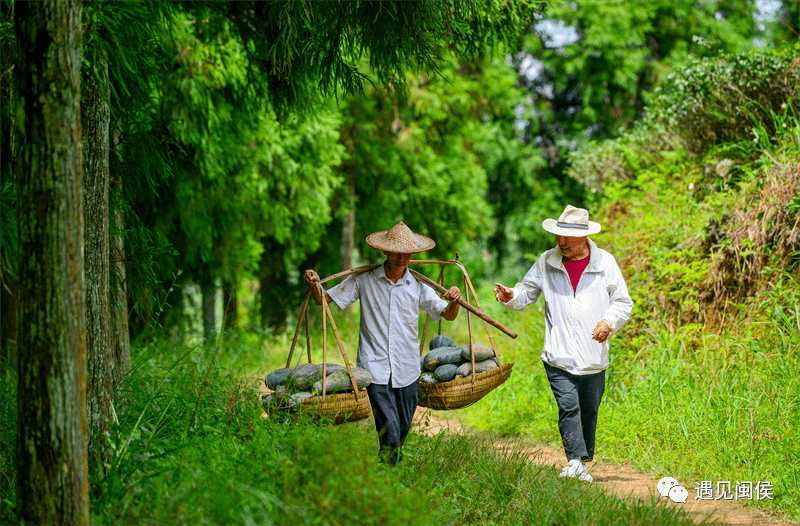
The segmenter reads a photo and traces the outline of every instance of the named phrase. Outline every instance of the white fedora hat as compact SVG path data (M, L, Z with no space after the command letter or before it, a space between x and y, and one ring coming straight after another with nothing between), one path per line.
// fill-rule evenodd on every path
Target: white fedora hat
M558 220L551 219L549 218L543 221L542 226L545 230L556 235L571 237L582 237L598 233L602 228L600 224L589 220L589 215L588 210L567 205Z
M411 254L425 251L431 249L435 246L435 242L429 237L415 233L401 221L389 230L374 233L367 236L366 243L370 246L379 250L396 253Z

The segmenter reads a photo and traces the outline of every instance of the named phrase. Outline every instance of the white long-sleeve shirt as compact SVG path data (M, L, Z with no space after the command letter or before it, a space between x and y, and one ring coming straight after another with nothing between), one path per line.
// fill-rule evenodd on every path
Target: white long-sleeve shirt
M399 388L408 386L420 376L419 349L419 320L420 310L427 312L433 321L440 321L442 312L449 303L437 296L432 288L416 280L407 268L402 277L395 284L386 277L383 264L373 270L349 276L338 285L328 290L328 294L339 308L343 309L360 298L361 308L357 364L371 373L375 384L388 385L391 379L391 387Z
M624 279L615 259L610 253L597 247L593 240L587 239L591 250L589 263L579 280L576 291L572 286L568 273L562 262L563 257L558 247L548 250L539 257L520 282L513 287L514 296L508 303L500 303L511 310L524 311L527 305L535 303L540 295L544 295L546 329L541 361L576 375L594 374L609 368L609 339L602 343L591 338L592 331L601 319L606 321L614 334L630 319L633 304Z

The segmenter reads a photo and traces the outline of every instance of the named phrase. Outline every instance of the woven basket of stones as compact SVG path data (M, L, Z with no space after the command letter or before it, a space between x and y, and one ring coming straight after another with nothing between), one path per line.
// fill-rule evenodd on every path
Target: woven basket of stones
M372 381L371 373L361 368L353 366L349 372L347 367L337 364L327 364L304 363L292 368L283 368L273 371L266 376L265 381L269 393L261 400L267 414L283 412L305 411L320 419L327 418L338 424L364 419L371 415L371 408L366 388Z
M429 352L420 357L421 372L419 392L419 405L433 409L442 410L456 409L470 405L481 399L492 390L506 381L511 374L513 363L501 364L495 350L481 343L473 343L458 347L454 340L446 335L438 335L431 339Z

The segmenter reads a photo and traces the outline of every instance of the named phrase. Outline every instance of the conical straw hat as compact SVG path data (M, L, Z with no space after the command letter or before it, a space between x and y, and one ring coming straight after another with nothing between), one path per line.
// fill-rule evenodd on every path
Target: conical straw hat
M366 239L367 244L372 247L382 251L407 254L411 254L425 251L434 247L435 243L431 238L415 233L401 221L397 225L386 231L377 232L369 235Z

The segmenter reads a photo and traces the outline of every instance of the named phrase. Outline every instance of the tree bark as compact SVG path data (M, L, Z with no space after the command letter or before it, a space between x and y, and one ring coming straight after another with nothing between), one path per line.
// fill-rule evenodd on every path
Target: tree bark
M352 269L352 262L355 243L355 227L356 221L355 198L356 194L355 187L355 176L351 174L350 175L348 203L349 211L343 222L340 267L340 271L343 271Z
M18 293L17 280L8 275L8 273L4 273L2 282L0 284L0 363L5 364L16 363L17 352L18 316L17 318L18 308L17 303Z
M118 385L131 369L130 336L127 290L127 275L124 239L125 227L122 212L119 206L113 206L111 214L113 225L109 232L110 254L110 266L111 272L109 277L110 301L111 346L114 358L114 383ZM112 150L119 162L120 152L119 130L115 130ZM116 192L114 195L121 199L122 189L122 178L118 175L114 180Z
M108 431L112 413L113 397L113 371L114 361L110 339L109 284L108 184L109 178L109 125L110 121L108 64L104 57L97 60L82 79L81 100L81 118L83 133L84 219L85 297L88 375L87 404L89 432L89 458L91 463L102 457L104 433Z
M288 277L283 262L285 247L270 239L265 239L264 244L265 249L262 255L259 272L260 292L261 322L264 329L271 328L278 332L284 331L287 324L287 306L285 300L289 295Z
M235 328L238 322L238 297L237 290L238 284L236 279L223 281L223 313L224 327L226 330Z
M18 219L21 256L19 266L19 305L17 471L17 520L30 524L89 524L89 513L86 420L86 390L87 378L84 306L83 205L80 105L81 17L82 5L79 1L67 0L55 2L17 2L14 20L17 42L16 80L18 103Z
M349 270L353 268L353 256L355 244L356 210L355 204L356 198L355 176L351 171L349 174L349 187L348 204L349 210L343 222L342 233L342 240L340 266L340 271ZM353 306L349 305L343 310L348 315L352 314Z

